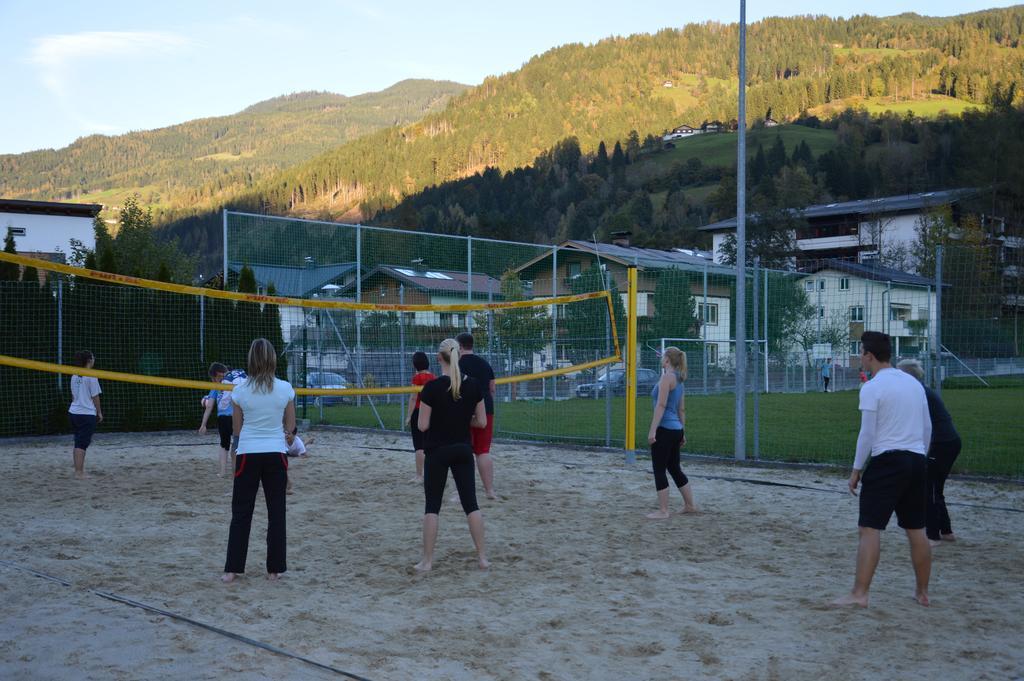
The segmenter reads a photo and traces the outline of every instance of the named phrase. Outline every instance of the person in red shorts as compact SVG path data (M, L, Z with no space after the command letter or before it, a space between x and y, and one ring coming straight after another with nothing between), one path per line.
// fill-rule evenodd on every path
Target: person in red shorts
M490 448L493 435L494 411L494 396L496 389L495 376L492 368L486 360L474 354L474 339L471 333L463 332L456 337L460 350L459 367L462 373L475 379L483 389L487 422L485 427L471 430L471 443L486 496L490 499L495 499L493 463L490 453Z

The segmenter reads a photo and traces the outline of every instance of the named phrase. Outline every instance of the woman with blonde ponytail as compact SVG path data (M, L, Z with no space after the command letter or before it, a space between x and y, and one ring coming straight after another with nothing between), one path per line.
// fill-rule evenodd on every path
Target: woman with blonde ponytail
M446 339L440 345L437 357L444 375L426 384L421 391L418 427L425 435L424 487L425 507L423 522L423 557L414 569L425 572L431 569L438 530L439 516L449 469L452 474L477 552L479 568L486 570L489 566L484 547L484 523L476 500L473 452L470 437L470 427L481 428L486 425L486 415L482 389L474 378L462 375L458 363L459 344L453 339Z
M672 478L684 500L683 513L697 511L688 479L680 468L680 448L686 441L684 433L685 415L685 401L683 391L683 381L686 377L687 369L686 355L677 347L671 346L666 348L662 356L662 377L652 391L654 410L648 436L659 507L658 511L650 513L647 517L653 519L664 519L669 517L669 496L667 472Z

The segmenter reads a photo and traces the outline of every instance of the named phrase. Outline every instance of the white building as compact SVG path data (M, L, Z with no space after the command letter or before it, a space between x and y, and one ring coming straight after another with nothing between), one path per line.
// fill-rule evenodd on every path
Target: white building
M63 261L71 252L71 240L75 239L88 249L95 249L93 221L102 209L102 205L73 203L0 199L0 230L3 236L13 235L17 251L21 254L37 256Z
M976 193L968 189L948 190L809 206L798 213L807 224L791 234L799 251L798 262L811 259L840 258L862 262L877 258L881 249L910 246L917 238L917 229L921 217L938 208L945 206L956 206L960 201ZM712 234L714 260L719 263L723 262L722 245L728 235L736 232L736 218L731 218L703 226L698 230Z
M934 332L933 321L936 316L936 299L933 281L919 276L870 263L855 263L839 260L825 260L800 276L800 283L814 312L805 329L819 340L811 348L794 346L790 353L811 353L809 358L818 361L831 357L838 366L859 367L860 356L859 339L863 331L879 331L892 336L894 356L914 356L929 352Z

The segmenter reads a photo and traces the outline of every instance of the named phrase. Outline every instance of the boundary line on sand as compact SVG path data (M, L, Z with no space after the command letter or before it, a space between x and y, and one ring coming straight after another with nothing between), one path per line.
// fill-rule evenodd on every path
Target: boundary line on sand
M91 589L79 589L88 593L110 601L116 602L180 621L242 643L328 671L355 681L371 681L367 678L331 666L251 638L169 611L124 597L113 593ZM28 573L39 578L60 584L69 588L75 588L73 584L60 578L4 560L0 560L1 565Z

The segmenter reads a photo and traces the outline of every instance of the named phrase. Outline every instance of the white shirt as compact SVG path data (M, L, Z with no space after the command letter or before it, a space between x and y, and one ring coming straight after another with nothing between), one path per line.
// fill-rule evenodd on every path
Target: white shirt
M860 388L859 407L863 416L861 436L858 440L854 469L860 470L866 462L869 454L873 457L892 450L903 450L926 455L928 443L930 439L931 423L924 389L918 380L906 373L894 368L884 368ZM874 425L872 434L870 425Z
M240 435L237 453L241 454L258 453L286 453L288 449L284 434L283 417L286 406L295 396L294 388L287 382L275 377L272 392L254 392L251 380L235 387L231 392L231 401L241 407L243 412L243 424Z
M102 393L98 380L94 377L86 377L73 375L70 382L72 397L73 398L69 409L69 413L79 415L96 415L97 411L92 398Z
M296 434L293 439L293 443L288 448L287 452L288 456L302 456L306 454L306 448L301 438Z

